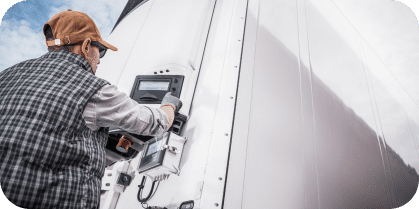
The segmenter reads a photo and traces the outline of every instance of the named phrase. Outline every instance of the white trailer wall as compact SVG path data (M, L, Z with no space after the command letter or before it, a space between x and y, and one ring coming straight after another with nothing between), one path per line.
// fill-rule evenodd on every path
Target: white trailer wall
M245 38L228 174L224 208L361 208L394 208L405 204L416 192L419 179L417 172L419 160L418 149L418 118L419 108L394 78L386 67L334 3L328 0L249 0Z
M407 202L417 190L419 161L418 149L419 127L419 108L382 62L331 0L236 0L232 1L150 0L127 16L117 27L108 41L120 48L119 52L109 52L97 75L106 79L128 94L131 90L135 76L148 72L161 66L180 66L191 71L197 82L189 112L190 117L181 135L189 138L181 161L181 174L162 182L149 204L175 209L182 201L195 200L195 208L251 209L256 208L384 208L397 207ZM135 177L131 185L123 193L103 198L108 201L102 208L120 208L141 207L136 197L142 175L134 173ZM116 164L112 169L130 173L135 170L140 159L138 157L129 162ZM148 182L144 191L148 191L152 183Z
M108 54L102 62L103 67L98 71L98 75L117 85L119 89L129 94L136 75L140 75L160 66L174 67L179 66L192 71L192 76L198 78L194 94L188 121L184 127L181 136L189 138L185 146L180 166L181 172L179 176L171 175L169 179L161 182L156 193L148 203L151 206L160 206L172 209L177 208L182 201L194 200L196 208L221 208L223 199L232 125L235 103L244 29L247 1L231 1L181 0L177 1L161 0L150 0L135 10L118 25L107 41L120 48L118 52ZM133 182L121 193L111 191L103 194L101 208L138 208L142 206L137 200L138 186L141 182L142 176L134 172L140 159L138 157L129 162L116 164L109 169L129 173L134 176ZM144 198L150 189L151 182L149 179L143 193ZM182 89L183 93L192 89Z

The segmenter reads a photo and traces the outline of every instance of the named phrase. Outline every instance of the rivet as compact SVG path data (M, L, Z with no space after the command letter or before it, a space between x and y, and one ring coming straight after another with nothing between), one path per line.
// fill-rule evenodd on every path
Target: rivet
M220 177L217 179L222 180L222 178Z
M107 176L112 176L112 173L108 173Z
M230 99L233 99L233 97L230 97Z
M239 66L234 66L236 68Z
M166 72L169 72L168 68L167 70L166 68Z
M110 183L106 183L106 186L110 186Z
M237 40L240 41L242 40Z
M220 205L217 203L215 203L215 206L218 207Z
M225 133L225 136L228 136L228 133Z
M163 73L163 71L160 71L160 73Z
M157 74L157 72L154 72L154 74Z

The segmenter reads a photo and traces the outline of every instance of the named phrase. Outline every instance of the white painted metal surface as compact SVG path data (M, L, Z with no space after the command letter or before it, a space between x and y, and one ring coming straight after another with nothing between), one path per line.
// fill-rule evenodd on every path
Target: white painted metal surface
M217 5L212 24L211 32L218 31L228 31L228 33L212 33L210 38L215 38L207 43L215 46L213 51L207 52L204 58L205 67L212 69L222 69L221 74L214 122L204 182L204 186L202 195L201 208L216 208L222 206L225 185L226 171L228 164L228 156L233 125L234 113L241 57L243 44L245 20L247 5L247 1L236 0L234 1L217 1ZM213 53L220 54L221 51L224 56L217 59L209 59ZM221 46L225 46L225 48L218 49Z
M250 102L250 110L246 104L238 103L237 115L248 115L248 124L241 122L237 123L233 132L233 137L237 134L241 138L233 138L232 146L232 155L236 145L243 141L247 144L246 151L240 144L238 150L234 152L240 155L232 157L242 165L245 158L244 176L240 187L234 186L236 171L229 168L228 184L226 190L226 204L232 208L239 208L248 209L261 207L266 208L304 208L304 153L302 148L304 144L301 138L302 119L300 111L301 103L299 73L298 52L299 54L297 7L296 1L254 1L250 0L247 20L254 25L246 25L246 36L249 28L249 40L245 37L245 45L248 40L250 45L256 44L255 48L246 47L243 52L243 63L242 68L245 80L239 82L239 96L246 94L243 99ZM247 80L252 74L252 87L249 92ZM247 136L240 132L243 131L247 132ZM231 166L235 163L230 161ZM242 136L248 138L243 140ZM229 183L231 178L233 184ZM243 188L241 192L238 188ZM255 34L255 26L257 30Z
M180 112L187 117L189 113L191 99L193 96L198 75L206 39L214 1L199 1L181 0L177 1L157 0L153 0L145 3L132 12L117 26L107 41L118 47L119 51L108 53L101 62L101 66L96 75L105 79L111 83L117 85L118 89L129 95L133 86L134 80L137 75L153 75L155 71L160 75L185 75L184 86L180 98L184 101L184 105ZM151 105L149 106L159 107L159 105ZM166 69L171 70L166 73Z
M194 200L196 209L224 208L228 209L281 208L360 208L372 199L381 202L376 204L396 205L397 197L412 192L399 188L400 178L414 183L415 175L412 166L418 166L419 158L413 155L419 132L417 117L419 111L390 78L382 75L375 70L384 68L331 2L326 0L220 0L216 1L192 0L150 0L132 12L115 30L108 41L118 47L121 51L108 53L98 74L129 94L136 75L177 74L185 75L187 80L180 98L187 104L182 113L190 117L180 135L188 138L180 164L181 174L161 182L154 197L147 203L151 206L159 206L175 209L184 201ZM133 176L132 184L121 193L109 191L102 196L105 201L100 208L141 208L136 196L142 176L136 172L141 155L129 162L121 162L114 165L112 170L121 170ZM354 191L356 182L367 179L371 181L375 178L376 190L370 184L366 191ZM143 193L149 191L152 182L149 178ZM371 198L371 191L381 195L375 199ZM403 131L396 133L392 125ZM363 146L364 153L355 154ZM391 104L395 111L390 113L390 106L385 104ZM392 181L384 177L393 175ZM402 153L404 147L408 154ZM391 174L400 171L397 175Z
M247 153L250 114L235 114L233 132L231 142L231 149L229 159L228 176L231 176L226 183L226 188L224 200L224 208L242 208L242 202L243 194L246 163L246 151ZM249 1L245 22L246 24L243 47L243 51L248 53L242 54L242 59L240 67L240 83L247 85L239 85L240 89L237 94L236 112L250 112L252 96L249 92L252 92L255 56L255 52L259 19L259 1Z
M101 190L107 190L105 191L111 190L109 191L123 192L124 188L125 187L119 186L121 185L116 184L119 173L115 170L106 170L103 178L102 179L102 186Z
M133 170L131 166L130 168L130 162L132 161L127 161L123 162L118 162L113 165L108 167L105 171L104 178L103 176L102 182L102 186L101 190L104 190L104 192L101 196L100 207L101 209L106 208L115 208L116 205L120 196L121 192L124 192L125 188L120 186L116 185L117 178L120 173L128 173L132 175L133 177ZM109 186L106 186L107 183L109 183Z
M168 208L176 208L182 201L195 200L195 208L214 208L221 207L223 197L228 155L232 125L238 76L242 47L246 7L247 1L218 1L215 8L212 24L201 70L198 65L192 69L200 71L200 79L197 83L189 121L184 128L183 135L191 139L186 145L181 164L181 176L172 176L167 180L161 183L155 196L149 201L149 205L162 205ZM139 204L135 196L139 187L130 186L120 196L116 208L123 208ZM155 68L159 68L157 63L155 67L151 67L143 71L126 72L132 77L141 74L151 74ZM144 63L137 59L129 58L128 65L147 66L148 61ZM213 13L194 11L201 16L195 19L202 19L207 20ZM181 43L174 51L184 54L179 56L191 56L185 53L195 53L191 51L184 51ZM132 185L138 185L141 178L136 173ZM142 43L142 48L134 49L132 54L136 54L135 50L142 50L147 51L146 44ZM153 55L152 59L160 59L158 63L162 65L167 62L161 60L158 55ZM131 165L138 165L139 158L132 160ZM172 38L172 41L176 42L189 39ZM189 8L178 1L177 6L184 8ZM185 57L181 57L177 62L180 66ZM150 188L151 181L147 183L145 191ZM128 92L131 86L127 85L124 90ZM154 34L157 30L150 30L149 33ZM174 5L164 5L172 9ZM207 31L209 24L205 24L200 27L206 26ZM127 66L123 71L130 71ZM188 86L185 91L189 92ZM102 74L106 78L106 73ZM123 75L119 81L123 80ZM118 87L122 85L118 82ZM160 1L154 1L155 4ZM191 4L191 1L185 3Z
M419 109L403 90L383 63L331 0L249 0L249 5L236 111L227 180L224 208L240 208L244 209L263 208L271 209L282 208L396 208L406 203L416 192L419 177L416 170L419 160L417 145L419 128L416 116Z
M207 208L203 204L210 204L213 208L217 202L220 208L222 200L229 142L233 112L229 112L229 118L220 126L224 129L221 133L225 142L220 146L224 151L221 156L222 163L213 162L208 157L211 145L217 149L218 140L214 134L214 121L216 116L220 117L225 111L217 110L220 94L226 88L225 84L228 80L221 81L223 76L225 57L231 34L229 19L234 6L228 1L218 1L215 12L223 14L223 16L217 16L217 24L210 31L208 42L212 42L205 50L204 62L201 60L209 29L209 25L216 1L162 1L157 0L145 3L121 22L108 41L121 49L118 57L108 53L109 58L103 60L103 66L110 64L121 63L118 67L118 73L112 72L112 67L100 69L98 76L105 78L117 85L119 89L129 94L136 75L145 74L152 74L157 69L176 66L190 70L191 74L197 78L200 72L199 79L195 86L187 86L182 89L182 99L184 92L189 92L188 98L193 96L192 107L189 115L190 117L181 135L190 139L185 146L180 168L181 176L171 176L166 180L161 182L155 196L147 203L151 205L164 206L171 209L179 206L182 201L195 200L195 208ZM141 207L136 197L142 176L135 172L132 184L119 196L118 203L115 208ZM121 32L128 29L129 25L135 23L134 19L130 22L131 16L140 20L138 25L144 28L137 33L138 39L120 40ZM231 63L231 68L237 76L239 63L241 50L241 41L236 40L229 45L238 46L235 53L238 58L235 64ZM230 93L220 100L230 103L229 109L234 110L235 94L235 89L231 89ZM205 184L205 178L212 178L205 174L210 170L219 169L214 181ZM129 163L129 170L135 170L140 160L138 156ZM212 197L209 192L213 182L218 189L216 196ZM241 20L241 31L237 34L239 38L243 38L244 16ZM150 189L151 181L148 179L144 192ZM122 42L134 43L135 47L122 44ZM201 203L204 197L209 198L208 203ZM221 165L217 167L208 167L207 162L213 165ZM125 49L121 48L116 42L120 42ZM123 67L125 59L127 64ZM233 87L237 86L235 80Z

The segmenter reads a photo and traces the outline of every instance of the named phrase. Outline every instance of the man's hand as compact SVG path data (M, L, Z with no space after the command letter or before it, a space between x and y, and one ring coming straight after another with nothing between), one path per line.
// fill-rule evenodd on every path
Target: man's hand
M172 124L174 119L175 112L178 112L179 110L182 106L182 102L177 98L171 95L171 92L168 92L163 99L160 108L168 115L169 119L169 128Z
M183 105L181 101L176 97L171 95L171 92L168 92L163 99L161 104L161 108L162 106L171 105L174 109L175 113L179 111L179 110L182 106Z
M169 126L170 128L172 124L174 119L174 108L170 105L167 105L159 107L168 115L169 122Z

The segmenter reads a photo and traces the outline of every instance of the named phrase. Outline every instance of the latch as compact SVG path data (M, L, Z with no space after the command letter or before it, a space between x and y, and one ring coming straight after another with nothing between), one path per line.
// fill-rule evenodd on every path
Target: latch
M165 145L162 147L166 149L173 154L177 154L177 148L172 146L166 145Z

